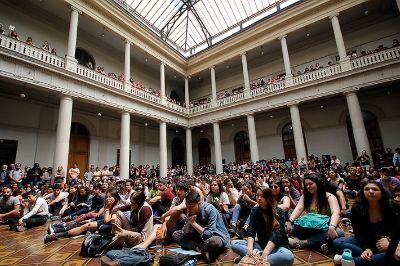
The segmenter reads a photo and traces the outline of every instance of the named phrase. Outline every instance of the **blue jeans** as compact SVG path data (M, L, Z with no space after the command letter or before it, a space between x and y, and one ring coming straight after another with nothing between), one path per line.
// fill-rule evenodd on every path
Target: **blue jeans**
M313 249L320 248L321 244L327 243L327 231L325 231L305 229L301 227L295 225L292 234L292 236L299 238L301 240L307 240L307 245L306 247ZM344 237L345 235L342 229L336 228L336 232L338 235L338 237Z
M363 249L359 247L358 243L354 237L342 237L338 238L333 241L333 245L334 249L337 254L342 254L342 253L344 249L351 249L353 258L356 265L382 265L384 261L385 252L381 253L373 254L371 261L367 261L363 259L360 257L363 251Z
M288 249L283 247L276 247L268 256L268 262L269 262L271 266L277 265L281 266L292 265L294 260L294 256L292 252ZM247 241L245 240L233 240L231 246L232 250L236 253L243 257L247 254ZM256 240L254 243L253 249L256 249L260 251L264 251Z

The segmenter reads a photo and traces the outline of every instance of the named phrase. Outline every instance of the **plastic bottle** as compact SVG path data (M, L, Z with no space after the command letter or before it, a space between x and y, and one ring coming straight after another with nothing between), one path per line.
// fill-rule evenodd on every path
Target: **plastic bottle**
M162 228L160 227L158 227L156 233L156 242L155 247L154 247L157 253L161 253L162 252L163 238L164 233Z
M355 266L355 263L352 256L352 251L348 249L344 249L342 255L342 261L341 259L342 266Z

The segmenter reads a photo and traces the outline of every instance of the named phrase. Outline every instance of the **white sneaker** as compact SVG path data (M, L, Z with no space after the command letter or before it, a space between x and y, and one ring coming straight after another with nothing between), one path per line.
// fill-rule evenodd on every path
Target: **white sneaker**
M335 255L334 256L333 261L334 265L341 265L342 257L342 255L337 254Z

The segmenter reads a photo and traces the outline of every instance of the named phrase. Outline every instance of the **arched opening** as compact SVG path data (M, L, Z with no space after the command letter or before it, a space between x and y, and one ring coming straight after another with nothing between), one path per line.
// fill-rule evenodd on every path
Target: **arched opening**
M79 123L71 123L71 130L69 150L68 169L72 167L73 163L77 163L79 168L81 172L81 178L84 172L88 166L89 152L90 134L88 129L83 125Z
M297 160L296 152L294 136L293 131L292 122L288 122L282 129L282 139L285 157L287 159L291 159L296 158ZM305 148L306 150L306 154L308 154L307 144L306 141L304 131L303 129L303 136Z
M185 152L184 145L181 139L177 137L175 137L172 142L172 148L171 146L172 156L172 166L174 167L178 165L182 166L184 163L184 158Z
M247 162L251 160L250 151L250 146L248 133L244 131L241 131L236 134L234 138L235 158L236 162Z
M211 163L211 154L210 141L207 139L205 138L201 138L198 144L199 158L199 164L203 165Z
M76 58L79 64L87 67L93 70L94 70L96 66L94 58L90 53L85 50L81 48L76 48L75 54L75 58Z
M175 102L180 102L180 98L178 94L173 90L172 92L171 90L170 97L171 99L177 101Z
M378 122L376 116L372 112L368 111L362 110L362 114L365 127L373 159L376 159L377 154L380 152L384 152L384 148L382 139ZM346 120L348 134L351 148L353 157L354 160L358 156L354 136L350 116L348 116Z

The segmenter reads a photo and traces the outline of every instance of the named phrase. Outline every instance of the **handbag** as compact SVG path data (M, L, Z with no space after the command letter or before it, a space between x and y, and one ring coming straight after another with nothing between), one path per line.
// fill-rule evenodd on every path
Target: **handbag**
M270 263L262 259L263 258L259 255L252 255L254 256L245 255L240 261L238 265L239 266L270 266Z
M107 246L111 241L112 240L112 236L95 233L87 236L85 240L82 243L80 254L81 256L94 257L101 256L105 250Z
M307 213L307 214L301 217L297 218L294 222L295 226L299 226L303 228L308 229L318 230L327 231L329 226L330 217L326 215L315 213Z

